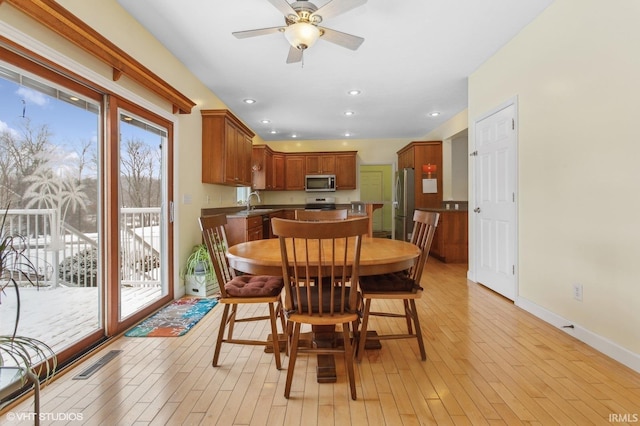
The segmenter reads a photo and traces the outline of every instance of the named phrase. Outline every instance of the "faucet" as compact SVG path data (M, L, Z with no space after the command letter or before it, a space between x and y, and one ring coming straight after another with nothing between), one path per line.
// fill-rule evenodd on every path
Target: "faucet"
M252 192L248 195L246 203L247 211L251 210L251 197L255 195L257 199L258 202L261 203L261 199L258 192L257 191L253 191L255 192Z

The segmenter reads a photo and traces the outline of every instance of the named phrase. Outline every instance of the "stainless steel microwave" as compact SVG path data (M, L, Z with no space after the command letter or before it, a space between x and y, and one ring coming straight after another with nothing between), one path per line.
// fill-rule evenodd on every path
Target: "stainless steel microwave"
M317 192L336 191L336 179L335 175L305 175L305 190L308 192Z

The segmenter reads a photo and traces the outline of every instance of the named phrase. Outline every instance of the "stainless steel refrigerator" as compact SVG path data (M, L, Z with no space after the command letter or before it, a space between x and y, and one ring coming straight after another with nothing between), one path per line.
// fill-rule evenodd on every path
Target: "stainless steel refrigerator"
M393 204L394 208L395 231L394 238L398 240L410 241L411 235L413 228L413 214L415 205L414 178L414 169L410 168L405 168L396 172L395 189L396 199Z

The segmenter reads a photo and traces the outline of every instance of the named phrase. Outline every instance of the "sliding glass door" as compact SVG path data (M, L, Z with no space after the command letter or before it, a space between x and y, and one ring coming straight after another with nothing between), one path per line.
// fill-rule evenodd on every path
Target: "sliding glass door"
M19 280L20 300L20 320L18 334L39 339L52 346L61 362L76 356L97 343L123 331L173 298L172 227L170 212L171 208L173 123L119 96L39 64L0 44L0 193L0 209L7 212L6 231L25 236L25 252L38 271L28 279ZM0 334L12 334L19 300L13 292L0 293Z

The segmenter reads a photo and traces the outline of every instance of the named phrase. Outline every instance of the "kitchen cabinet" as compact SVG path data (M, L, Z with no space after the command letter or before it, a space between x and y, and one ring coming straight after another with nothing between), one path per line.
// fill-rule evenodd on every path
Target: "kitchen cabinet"
M324 152L316 153L305 152L299 153L286 153L273 151L266 145L253 145L251 166L253 170L252 185L253 189L260 190L305 190L305 175L336 174L336 189L341 190L352 190L357 188L357 151Z
M409 146L402 150L398 154L398 169L400 170L404 168L414 168L415 164L414 163L415 150L413 146Z
M401 169L407 167L414 169L414 198L415 208L441 208L443 199L443 180L442 141L416 141L410 143L397 152L398 158L398 168ZM431 164L437 166L437 171L431 177L437 179L437 193L422 193L422 179L428 176L422 172L422 165Z
M268 217L268 238L278 238L273 234L273 230L271 224L271 220L274 218L287 218L287 213L286 215L285 210L279 210L277 211L269 214ZM266 239L266 234L265 237Z
M252 182L251 166L252 158L252 139L255 134L228 110L202 110L202 182L235 186L251 186Z
M255 190L269 190L274 189L273 178L274 178L273 167L273 152L267 145L259 145L252 148L252 161L251 165L252 171L252 188Z
M305 174L309 175L314 174L336 174L336 155L332 154L307 154L305 157Z
M263 215L253 215L255 216L240 217L228 216L225 229L229 246L232 246L243 242L263 239Z
M252 188L255 190L285 190L285 154L274 152L266 145L254 145L252 151Z
M305 190L305 157L302 155L285 155L285 190Z
M356 183L357 179L356 174L356 153L349 153L347 154L335 154L336 173L336 189L341 190L356 189L357 185Z
M430 255L446 263L466 263L468 260L468 211L459 211L437 210L440 214L439 220L430 251Z
M272 178L273 190L285 190L286 184L285 155L281 153L273 153L272 160Z

